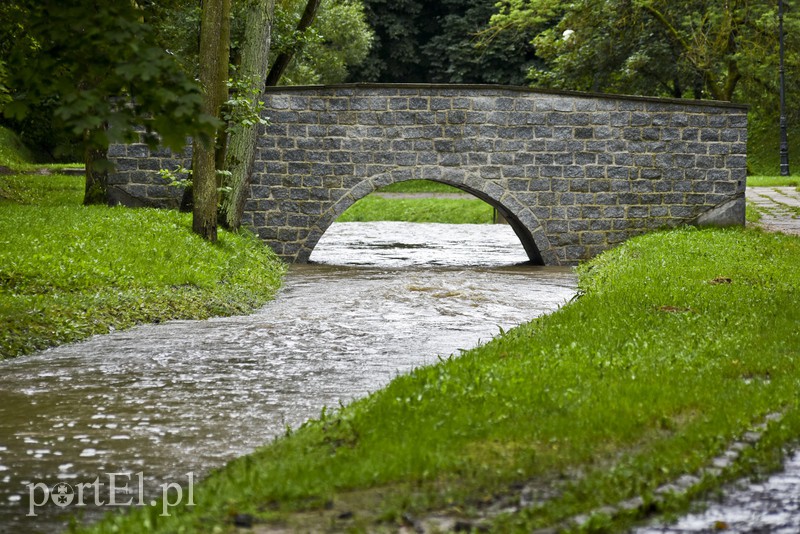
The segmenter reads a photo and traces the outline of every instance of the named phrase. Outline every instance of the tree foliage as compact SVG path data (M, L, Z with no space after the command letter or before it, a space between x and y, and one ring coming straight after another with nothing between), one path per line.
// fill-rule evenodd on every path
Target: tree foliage
M528 70L538 63L534 47L523 33L507 32L491 40L481 41L481 34L489 30L488 25L494 10L492 3L481 0L442 0L441 6L447 11L438 17L438 29L422 47L422 52L429 62L429 81L437 83L481 83L515 85L524 85Z
M778 21L776 0L690 0L679 2L662 0L501 0L491 21L491 29L482 36L487 41L509 33L526 35L544 62L529 71L531 85L556 88L688 98L708 98L750 103L750 152L761 160L767 144L777 156L778 72ZM794 74L800 71L800 15L797 9L785 9L787 113L790 125L800 123L800 79ZM784 0L784 8L789 8L792 2Z
M684 2L660 0L503 0L492 18L489 38L509 32L525 32L546 64L531 70L530 77L535 85L573 89L729 100L748 100L742 85L763 84L776 77L777 71L769 72L762 67L766 58L775 58L777 50L776 3L772 0L691 0ZM799 30L794 16L788 25Z
M152 27L143 22L141 12L134 3L100 0L90 3L74 1L42 0L21 0L1 6L0 47L9 67L5 79L11 98L3 106L3 115L20 121L34 110L50 106L55 120L81 145L86 169L85 204L103 203L107 201L107 169L105 151L110 141L131 141L138 137L138 128L145 127L145 140L154 145L158 142L173 147L182 147L187 135L203 136L214 119L200 112L200 93L194 81L177 68L174 59L155 43Z
M141 20L142 13L133 3L103 0L90 3L58 0L22 0L4 6L2 14L4 18L0 32L0 47L8 65L7 83L13 99L2 109L6 116L22 118L34 107L56 97L55 115L75 136L84 137L89 133L87 141L98 146L105 146L109 140L132 139L135 125L144 125L148 132L157 133L162 142L170 146L183 146L186 135L208 125L209 119L200 114L200 93L194 80L177 68L173 57L155 43L152 27Z
M278 54L291 50L297 51L279 83L285 85L320 83L335 83L343 81L351 67L364 59L369 51L373 34L365 19L361 0L323 0L310 28L303 32L297 32L297 26L308 0L276 0L275 5L271 41L269 65L273 64ZM162 47L175 54L186 71L196 75L198 66L197 51L200 11L196 0L171 0L172 5L164 6L161 1L147 7L148 19L153 21ZM249 0L232 0L231 63L235 66L240 63L248 18L247 13Z
M494 11L493 3L485 0L442 0L438 2L426 2L422 0L364 0L367 21L375 31L376 38L368 58L349 75L350 81L390 82L479 83L523 84L527 70L537 61L529 36L522 32L504 32L495 39L480 39L479 35L489 30L489 20Z
M298 32L297 27L307 0L281 0L276 3L275 25L273 33L275 37L271 53L271 64L279 54L294 50L293 60L286 69L279 84L284 85L339 83L345 80L351 67L360 64L367 56L373 41L373 32L366 22L362 1L353 0L322 0L314 21L306 31Z

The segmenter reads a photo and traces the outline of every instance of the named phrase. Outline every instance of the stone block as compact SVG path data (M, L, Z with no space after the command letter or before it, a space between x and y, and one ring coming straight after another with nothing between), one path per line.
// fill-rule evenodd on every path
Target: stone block
M482 167L479 171L481 178L486 179L494 180L502 178L502 172L500 166L485 166L487 167Z
M612 230L612 221L609 219L594 219L589 221L589 229L596 232L601 232L605 233Z
M110 145L108 149L107 156L110 158L126 157L127 153L127 149L128 145L123 144L119 143L115 143Z
M504 179L508 179L508 187L512 190L527 190L528 180L520 180L525 177L525 170L524 166L509 164L502 167L502 176Z
M589 187L589 192L597 193L598 192L610 192L612 185L611 181L606 179L588 179Z
M682 219L689 219L695 216L695 212L696 208L692 206L684 205L671 205L670 208L670 216L675 218Z
M688 122L690 127L701 128L707 127L708 123L707 116L703 114L693 113L688 115Z

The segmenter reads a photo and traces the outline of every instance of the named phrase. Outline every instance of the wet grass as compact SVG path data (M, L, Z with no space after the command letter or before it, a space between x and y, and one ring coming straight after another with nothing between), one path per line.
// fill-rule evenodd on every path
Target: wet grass
M787 186L791 186L795 187L800 186L800 176L772 176L760 175L756 176L747 176L747 187L766 187Z
M493 210L491 206L478 199L449 199L437 198L389 199L376 196L367 196L357 202L341 215L337 222L401 221L412 222L432 222L456 224L490 224L493 220Z
M7 358L137 324L183 318L201 319L216 315L246 313L270 299L280 284L284 267L271 251L250 234L221 233L219 244L213 246L191 233L189 215L171 211L82 206L83 177L8 175L0 178L0 358Z
M759 222L762 218L762 214L758 207L748 202L745 209L745 218L747 222L755 223Z
M427 180L410 180L393 184L380 188L379 191L384 192L417 193L463 193L464 191L444 183Z
M24 146L15 133L5 127L0 126L0 165L14 169L27 165L33 160L33 154Z
M581 297L555 313L509 331L481 347L399 377L382 390L346 406L324 410L320 417L212 474L195 489L195 507L174 508L170 517L159 517L160 507L137 509L131 515L112 517L94 528L94 532L124 532L132 529L171 532L232 531L235 517L306 531L394 531L433 510L468 518L480 509L526 485L545 501L520 513L493 518L492 532L529 532L609 503L651 494L658 486L706 465L730 443L774 410L787 413L774 449L800 431L798 366L800 355L800 271L800 239L750 230L684 229L638 237L580 267Z

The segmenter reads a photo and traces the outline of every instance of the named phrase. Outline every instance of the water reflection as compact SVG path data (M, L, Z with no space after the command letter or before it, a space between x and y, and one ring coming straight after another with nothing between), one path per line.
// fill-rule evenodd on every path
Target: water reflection
M159 493L159 484L184 481L188 472L197 477L319 413L322 406L335 406L381 387L395 375L476 344L509 327L558 307L574 294L574 276L569 270L512 265L527 260L519 242L507 226L477 226L409 225L402 223L349 223L335 226L325 235L312 259L319 264L293 267L277 299L253 315L200 321L178 321L118 332L0 364L0 532L51 532L64 526L62 510L53 504L36 510L36 517L25 517L29 510L27 484L106 480L108 473L142 473L146 501ZM86 506L86 514L91 519L108 508Z

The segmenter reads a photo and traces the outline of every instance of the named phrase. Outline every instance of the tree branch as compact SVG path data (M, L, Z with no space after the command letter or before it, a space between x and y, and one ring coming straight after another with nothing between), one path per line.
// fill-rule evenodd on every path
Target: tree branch
M267 76L266 81L266 86L276 86L297 51L294 47L288 51L281 52L276 59ZM322 0L308 0L303 13L296 29L298 33L304 33L312 24Z

